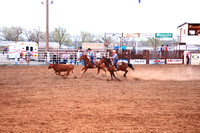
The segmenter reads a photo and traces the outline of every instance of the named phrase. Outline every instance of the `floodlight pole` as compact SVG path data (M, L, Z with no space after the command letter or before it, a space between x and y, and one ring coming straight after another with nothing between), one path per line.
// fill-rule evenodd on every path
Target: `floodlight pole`
M46 0L46 40L45 38L46 42L46 47L45 52L48 52L49 42L49 0Z

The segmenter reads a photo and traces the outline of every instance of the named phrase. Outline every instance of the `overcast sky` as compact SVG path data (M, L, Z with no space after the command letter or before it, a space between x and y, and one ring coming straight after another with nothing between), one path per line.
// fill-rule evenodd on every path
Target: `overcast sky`
M145 33L174 33L177 31L177 27L185 22L200 23L200 17L199 10L200 0L141 0L141 3L139 5L138 0L54 0L54 3L50 5L49 17L50 29L51 30L56 27L61 26L66 28L68 32L72 34L79 33L79 31L85 31L97 33L114 32ZM19 26L23 27L27 29L33 29L39 27L45 32L46 17L45 19L45 5L40 4L46 0L0 0L0 27L7 26Z

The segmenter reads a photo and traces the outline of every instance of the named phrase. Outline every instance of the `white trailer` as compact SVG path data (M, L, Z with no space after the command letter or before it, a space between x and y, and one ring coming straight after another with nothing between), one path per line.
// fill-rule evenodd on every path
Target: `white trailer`
M18 43L14 43L8 46L8 53L7 57L10 59L17 58L15 57L19 58L20 54L20 52L23 52L23 56L25 59L25 55L27 51L30 51L33 56L31 56L31 60L32 59L36 60L38 57L38 44L34 42L20 42Z

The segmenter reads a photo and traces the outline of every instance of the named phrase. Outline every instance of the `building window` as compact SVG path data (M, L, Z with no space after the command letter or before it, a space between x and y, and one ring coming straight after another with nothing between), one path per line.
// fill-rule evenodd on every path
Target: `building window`
M30 51L33 51L33 47L30 47Z
M197 37L198 33L199 35L198 30L200 30L200 24L198 23L194 24L189 24L188 27L188 35L195 36L196 35Z
M195 30L189 30L189 35L195 35Z
M26 46L26 51L29 51L29 46Z

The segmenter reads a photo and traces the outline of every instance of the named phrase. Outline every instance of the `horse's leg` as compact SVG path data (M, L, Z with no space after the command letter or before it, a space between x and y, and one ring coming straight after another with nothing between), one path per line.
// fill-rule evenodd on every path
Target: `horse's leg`
M125 70L125 72L123 76L126 78L126 73L127 75L128 70Z
M104 68L101 69L105 72L105 76L106 74L106 69Z
M82 71L86 68L84 66L84 69L83 67L81 71Z
M97 76L99 74L100 70L99 66L98 69Z
M112 81L113 79L113 72L110 71L111 79Z
M80 73L82 73L82 71L87 67L82 68L82 69Z
M88 67L85 67L85 69L81 76L82 77L86 71L87 71Z
M115 76L114 71L113 70L113 76L119 81L121 80L119 79Z

